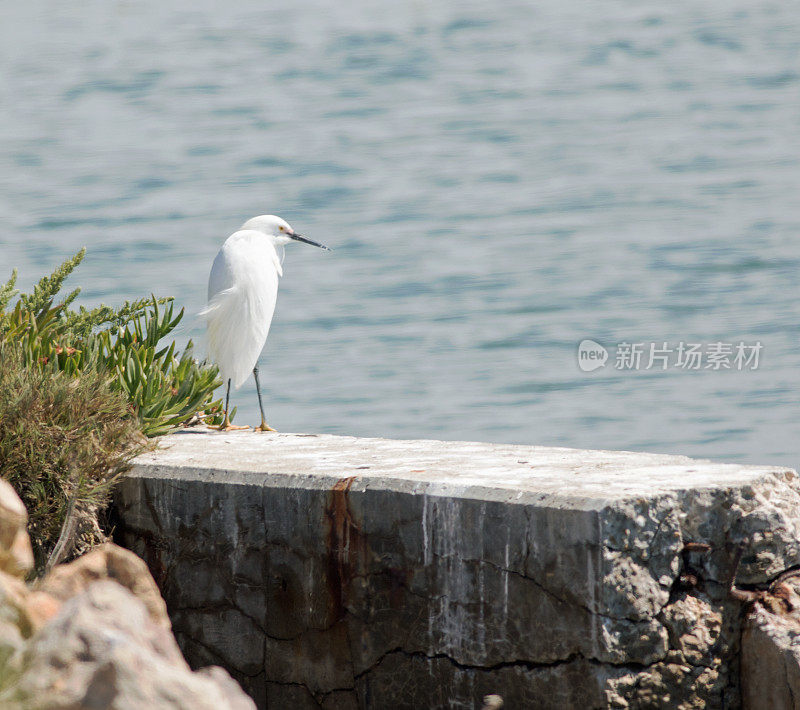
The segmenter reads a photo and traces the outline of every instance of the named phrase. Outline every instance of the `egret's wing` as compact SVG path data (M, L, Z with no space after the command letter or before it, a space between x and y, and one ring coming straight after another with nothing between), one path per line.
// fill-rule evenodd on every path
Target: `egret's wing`
M236 388L244 383L255 365L266 340L273 315L276 301L280 265L274 248L259 232L242 231L234 234L225 243L215 259L209 280L209 302L199 314L207 320L209 353L220 369L223 379L230 378Z
M224 248L219 251L214 260L209 278L208 287L208 300L211 301L214 296L224 290L233 286L233 275L229 265Z

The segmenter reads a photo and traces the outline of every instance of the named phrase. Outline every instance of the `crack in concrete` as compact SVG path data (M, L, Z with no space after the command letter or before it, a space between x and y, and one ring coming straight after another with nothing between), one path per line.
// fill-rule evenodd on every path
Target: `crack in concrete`
M491 672L508 668L522 668L532 671L555 668L582 661L593 665L627 669L637 673L659 663L647 664L629 663L616 663L590 658L578 652L574 652L563 658L544 662L540 662L523 659L515 659L489 664L469 664L463 663L444 653L435 653L431 654L420 651L409 651L399 646L384 653L368 668L353 676L356 681L372 672L390 656L399 654L407 658L426 660L445 660L458 670Z

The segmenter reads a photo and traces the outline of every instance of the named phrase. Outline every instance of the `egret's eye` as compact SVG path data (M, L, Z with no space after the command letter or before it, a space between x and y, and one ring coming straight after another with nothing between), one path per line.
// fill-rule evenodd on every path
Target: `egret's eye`
M285 231L285 228L282 226L280 226L279 229L281 232Z

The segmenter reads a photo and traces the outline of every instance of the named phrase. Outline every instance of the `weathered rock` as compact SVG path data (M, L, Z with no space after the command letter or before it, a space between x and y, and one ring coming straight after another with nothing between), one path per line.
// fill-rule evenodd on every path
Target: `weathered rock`
M720 655L728 653L730 649L718 643L722 635L723 614L719 604L709 600L701 593L695 594L682 594L672 603L665 606L662 615L663 622L669 632L670 646L678 652L683 661L694 666L711 665L710 653L715 653L714 666L721 663Z
M26 641L46 620L48 613L46 606L46 599L42 596L33 597L23 579L32 568L34 563L31 545L26 529L27 512L21 500L8 482L0 478L0 689L12 679L19 671L21 655L25 647Z
M11 485L5 480L0 477L0 571L24 578L33 569L34 561L32 549L26 528L27 522L27 512L23 503Z
M0 571L0 618L15 625L25 637L30 636L33 629L27 611L27 602L29 591L24 582L16 577Z
M126 588L144 604L154 622L167 628L171 626L164 601L145 563L133 553L112 543L107 543L97 547L71 562L56 567L37 585L37 589L59 600L64 601L78 594L95 582L106 579L114 580Z
M24 647L25 639L31 633L31 624L27 613L26 604L27 587L21 580L4 572L0 572L0 681L9 676L9 666L15 657L19 655Z
M60 601L45 593L31 590L21 579L0 571L0 618L11 623L17 627L23 638L28 638L55 615L60 608Z
M62 605L62 601L51 595L45 592L37 590L29 589L26 600L26 611L32 631L36 632L58 614Z
M16 685L21 706L77 710L104 708L111 710L139 710L143 708L182 710L250 710L255 706L221 668L194 674L184 660L169 630L156 620L142 602L114 581L99 581L89 586L80 594L64 603L60 613L33 638L25 651L24 670Z
M177 638L192 665L221 661L263 707L359 708L476 707L485 694L501 694L508 707L734 708L739 706L738 657L741 604L726 597L736 543L747 543L738 576L742 583L764 582L800 561L800 487L795 473L781 468L726 465L674 456L423 441L390 441L321 436L186 433L167 438L164 449L142 456L120 488L117 503L120 539L145 558L167 600Z
M11 668L15 660L21 655L25 642L18 627L0 618L0 693L6 684L6 679L11 677L14 673Z
M21 666L21 657L28 638L53 615L47 604L47 595L32 593L23 580L24 576L32 569L34 561L26 528L27 512L21 500L7 481L0 479L0 690L18 674Z
M785 710L800 710L800 626L799 609L793 614L773 613L756 603L747 617L742 636L741 680L742 686L742 702L744 710L780 709Z

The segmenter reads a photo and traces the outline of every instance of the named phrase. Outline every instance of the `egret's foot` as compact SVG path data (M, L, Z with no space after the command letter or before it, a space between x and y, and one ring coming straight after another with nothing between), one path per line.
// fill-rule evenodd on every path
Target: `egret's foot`
M249 430L251 427L244 425L233 425L230 421L227 416L226 416L222 424L210 426L209 428L224 432L227 432L241 430Z
M259 426L254 427L254 432L276 432L277 430L271 427L263 420Z

